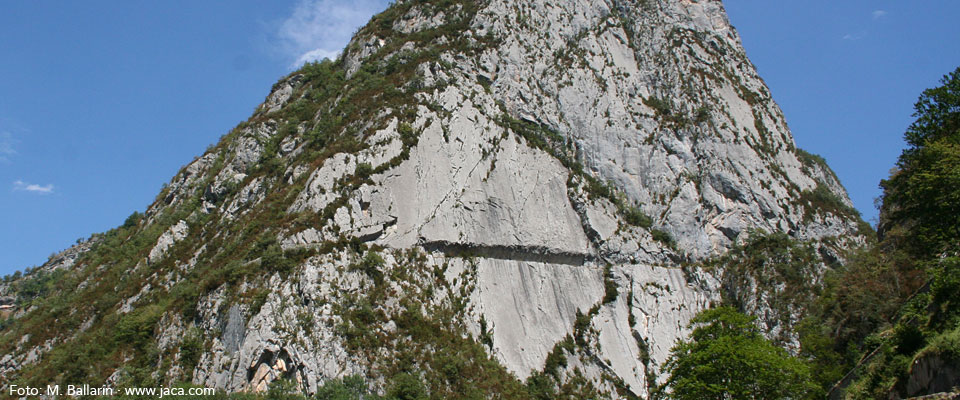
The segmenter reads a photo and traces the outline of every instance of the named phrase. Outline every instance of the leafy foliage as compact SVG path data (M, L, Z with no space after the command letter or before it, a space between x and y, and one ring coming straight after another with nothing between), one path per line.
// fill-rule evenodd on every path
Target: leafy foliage
M666 385L669 389L668 397L678 399L740 399L811 398L817 387L810 382L810 372L808 366L782 349L775 346L762 336L752 317L740 313L728 306L703 311L691 320L692 331L689 340L679 342L671 351L671 355L664 367L669 376Z
M846 204L825 186L819 183L813 190L806 190L802 191L799 199L800 202L809 206L805 212L805 218L810 219L814 211L823 211L846 217L852 219L859 219L860 215L858 211Z
M665 245L670 248L675 249L676 247L676 243L674 239L670 233L659 229L651 229L650 231L653 239Z
M843 359L847 365L855 365L850 376L837 387L849 398L866 398L926 395L923 387L908 387L907 383L914 365L929 357L939 357L957 365L955 331L960 322L960 262L958 245L960 241L960 68L941 79L942 86L924 91L915 106L915 121L904 135L908 146L898 159L898 168L889 179L880 183L883 190L879 231L880 240L877 245L854 256L844 269L829 277L820 306L809 325L808 343L822 343L824 338L832 339L835 346L808 346L821 349L810 353L820 366Z
M127 217L121 227L126 228L131 228L136 226L144 216L140 213L136 211Z
M367 252L363 259L359 263L354 265L351 269L361 271L374 281L376 285L382 284L383 278L383 274L382 270L385 262L381 255L372 250Z
M882 182L883 198L881 234L902 228L904 244L914 257L927 257L934 256L945 250L945 246L957 247L956 238L960 237L960 67L941 79L942 86L924 91L914 108L916 120L906 131L905 140L909 146L900 156L897 165L899 169L889 179Z
M957 138L938 140L901 156L902 169L893 174L889 180L883 181L884 197L881 230L883 235L900 233L907 250L916 257L931 257L951 248L955 250L957 246L956 238L960 236L960 143L955 143L951 140L960 141L960 132L956 132Z
M381 398L369 390L369 384L360 376L353 375L327 381L322 386L318 388L315 398L319 400L371 400Z
M621 208L621 213L628 224L645 228L650 228L653 224L652 219L641 211L638 207L632 206L625 206Z

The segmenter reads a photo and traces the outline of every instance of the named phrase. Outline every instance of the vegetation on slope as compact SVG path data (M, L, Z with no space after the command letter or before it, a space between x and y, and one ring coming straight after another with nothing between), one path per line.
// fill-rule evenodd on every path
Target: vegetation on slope
M890 270L895 282L909 288L918 287L900 305L892 319L864 339L873 352L859 362L858 367L850 377L853 382L845 393L849 398L871 398L895 392L901 396L917 396L933 386L939 390L949 390L951 385L960 385L960 343L957 339L960 328L960 67L941 79L941 86L924 91L915 106L915 121L906 132L905 139L908 145L899 158L896 171L881 184L883 195L881 214L879 254L886 270ZM925 381L917 369L938 363L934 370L949 382L946 388Z
M337 152L358 152L366 147L364 140L386 121L396 117L404 146L401 156L378 168L363 164L338 189L349 193L373 175L402 161L417 138L410 122L416 110L415 95L424 89L414 79L415 67L445 51L475 52L497 42L491 37L457 40L477 8L471 1L436 1L430 7L448 7L446 24L408 35L392 31L393 22L420 1L400 2L378 16L359 34L388 40L350 75L343 60L309 64L287 78L299 77L291 103L276 113L258 113L209 151L215 158L202 183L181 202L154 215L133 215L123 225L101 236L99 243L70 270L33 274L26 280L13 280L19 306L29 310L23 317L0 324L0 355L17 349L50 346L42 362L19 370L14 382L39 386L56 382L105 382L113 371L120 371L121 385L154 386L172 377L156 374L179 370L171 379L188 380L208 342L194 332L183 338L180 357L157 347L157 328L166 314L196 321L200 299L218 290L229 300L259 311L269 290L263 283L271 275L286 276L307 258L340 251L358 260L351 271L367 276L368 296L344 296L336 308L344 320L337 328L354 354L374 359L379 349L391 349L396 359L375 360L374 382L356 376L333 381L322 387L316 398L379 398L369 390L379 386L390 399L462 397L573 398L597 395L597 390L581 376L561 380L560 371L585 340L598 307L578 316L574 335L557 344L543 369L520 383L483 350L493 342L488 331L474 339L456 317L463 312L464 295L443 282L416 254L395 254L403 261L388 270L377 251L345 237L312 249L282 251L276 240L276 226L308 227L321 225L343 202L335 202L320 213L290 214L286 210L305 183L305 176L281 186L276 177L291 165L318 165ZM760 337L757 322L726 308L711 310L694 319L692 338L678 346L667 369L672 375L669 394L683 399L686 393L733 393L777 396L787 389L802 396L823 393L839 380L850 397L884 397L890 393L913 394L908 383L916 363L936 359L956 368L960 354L960 256L960 68L944 78L943 86L925 92L916 106L917 120L906 134L909 146L898 162L898 171L882 184L884 192L879 242L848 256L845 265L830 265L820 284L806 280L824 259L811 244L794 242L783 235L756 236L717 261L725 287L724 302L744 312L763 301L777 313L774 321L761 321L767 326L789 327L799 343L796 360ZM279 133L265 141L259 167L228 188L231 192L262 177L270 189L264 201L233 221L200 211L204 201L221 202L203 191L226 162L228 144L248 125L279 120ZM651 229L653 221L565 155L570 148L558 135L539 125L506 117L499 122L564 162L590 194L609 199L631 224ZM191 227L188 238L171 248L169 256L156 264L141 264L160 234L182 219ZM856 213L820 187L801 194L799 201L846 216ZM390 299L389 283L420 282L413 294L399 299L400 311L374 306ZM720 366L737 366L744 384L692 368L709 360L725 360ZM280 155L280 142L293 135L303 135L310 143L304 152L285 160ZM127 312L117 312L147 284L155 287ZM397 333L389 336L368 328L391 320L397 323ZM281 382L267 396L273 398L298 398ZM661 231L651 231L658 240L670 244L673 238ZM195 269L179 272L180 266L198 256ZM447 302L433 302L435 292L448 292ZM616 299L615 287L607 291L606 302ZM400 49L408 41L416 44L414 52ZM669 106L657 103L660 114L669 115ZM158 197L157 204L165 201L169 188ZM819 389L803 384L809 376ZM793 339L781 336L780 345Z
M812 281L814 266L825 262L811 246L778 234L755 236L708 264L709 268L721 269L724 288L723 302L742 312L753 312L757 303L766 302L778 323L770 325L786 328L798 339L797 355L807 364L812 378L820 387L807 393L813 398L829 395L857 399L918 396L948 390L960 383L960 68L942 78L942 86L924 91L915 107L916 120L904 135L909 146L904 150L891 177L881 183L883 192L878 240L848 254L845 263L829 263L820 283ZM740 393L741 387L760 388L755 379L769 373L788 382L791 375L777 369L792 365L791 361L750 374L736 373L737 369L717 374L715 369L680 368L684 363L704 357L731 359L724 367L736 365L765 344L758 342L745 347L723 346L729 339L703 334L704 326L697 325L691 338L675 348L667 370L671 375L667 397L688 398L691 392L706 398L719 393ZM725 318L742 318L729 309L706 310L693 321L711 328ZM781 344L789 344L789 337L779 336ZM790 398L808 398L798 392ZM712 365L704 360L691 365Z
M171 204L172 188L165 188L157 198L155 215L134 214L125 224L104 234L92 250L82 256L71 270L33 276L18 283L19 305L28 311L21 317L4 321L0 333L0 353L9 354L18 350L50 345L41 362L22 367L15 376L4 377L4 383L39 386L56 383L86 382L98 386L117 371L120 386L154 386L172 381L187 380L198 361L197 353L208 349L210 342L200 337L182 344L191 351L178 357L175 351L159 349L156 336L163 318L175 316L193 324L199 317L200 300L214 292L224 293L228 303L249 305L253 312L262 306L270 289L265 285L273 274L286 276L307 258L334 252L362 252L357 242L341 238L311 249L283 251L277 242L278 227L322 226L342 200L320 213L287 213L290 205L305 183L306 175L289 184L281 184L283 171L293 164L317 166L335 153L361 151L368 136L392 118L399 119L404 150L400 157L378 168L389 168L401 162L415 142L417 133L407 123L416 112L417 92L434 89L410 84L417 65L428 60L436 62L441 51L471 52L493 43L490 37L467 39L450 33L464 31L476 10L474 1L443 1L430 7L447 7L445 22L437 27L407 34L391 31L392 22L419 2L396 3L360 32L385 38L387 43L365 59L349 78L344 59L307 64L281 82L296 81L290 103L274 113L259 111L207 151L215 161L203 172L204 180ZM256 167L241 181L228 184L228 193L211 195L208 190L230 156L230 147L247 127L278 120L277 133L262 143L264 150ZM227 218L217 209L203 211L205 201L219 207L233 192L259 179L269 189L265 199L234 219ZM189 235L171 248L167 256L155 263L142 262L163 231L182 220L190 226ZM310 143L298 156L280 158L279 149L281 141L301 133ZM342 190L347 193L378 171L359 166L353 179L343 183ZM437 327L444 340L471 341L464 332ZM479 344L472 350L451 346L477 363L490 359L478 357ZM141 288L149 285L154 288L129 305L132 310L122 311L125 299L136 299ZM415 41L417 51L399 51L402 44ZM507 383L522 390L523 384L510 376ZM508 377L498 365L495 374ZM181 267L188 263L195 266L187 271ZM453 375L471 377L461 371Z
M692 331L689 340L682 341L672 348L670 358L665 365L665 372L670 374L666 384L671 389L668 397L682 400L707 399L797 399L810 398L810 394L816 391L816 386L811 379L810 367L801 360L788 354L786 350L776 346L763 336L753 317L741 313L730 307L719 307L702 312L691 320Z
M362 274L367 278L364 294L342 293L333 307L341 321L336 327L352 356L365 358L371 370L360 384L354 377L322 386L317 398L380 398L369 391L383 392L388 399L451 398L579 398L599 396L597 389L575 369L562 382L556 369L577 349L571 338L556 348L547 369L523 383L492 358L483 347L493 344L489 330L473 338L464 325L465 294L453 287L417 253L393 254L398 262L387 268L378 250L342 236L313 248L283 250L277 241L280 226L295 229L322 226L345 201L346 195L368 180L371 175L396 166L407 157L419 133L410 125L421 102L416 94L448 84L439 80L436 87L426 87L415 78L415 68L428 60L448 69L438 55L447 51L466 55L496 43L492 36L467 39L456 33L465 31L478 6L472 1L406 2L394 4L361 30L357 37L377 37L385 42L350 74L346 58L307 64L279 82L293 87L289 103L274 113L261 109L207 151L212 161L200 175L203 180L183 191L166 186L147 215L135 213L122 226L104 234L94 248L79 259L74 268L16 282L23 287L20 305L28 308L24 316L5 321L0 332L0 355L41 346L50 346L41 361L24 366L2 382L41 387L49 384L106 383L119 387L151 387L190 380L202 354L209 351L213 341L198 330L204 300L215 293L227 304L239 304L255 315L268 299L270 278L279 275L284 280L308 259L335 253L358 260L346 273ZM367 148L366 138L395 118L404 148L399 156L376 168L362 162L350 178L338 183L337 191L344 195L320 212L289 213L290 205L306 183L306 175L286 183L284 171L299 165L315 168L336 153L355 153ZM210 193L215 178L230 161L232 147L248 129L276 122L276 135L256 138L264 148L259 160L241 181L226 183L226 193ZM445 16L445 24L408 34L392 31L394 21L409 12L414 5L426 6ZM219 207L236 192L259 179L267 190L266 198L229 219ZM161 234L180 221L186 221L190 233L155 263L144 261ZM173 318L191 327L175 347L160 348L158 336ZM296 135L308 142L298 154L281 155L281 142ZM301 387L289 387L289 382L271 389L268 398L300 398ZM372 327L394 322L397 330L390 335ZM412 286L398 295L394 285ZM383 304L399 304L400 310L386 308ZM305 317L301 322L307 328L314 322ZM252 398L245 394L233 394L229 398ZM400 48L414 42L413 51ZM348 47L347 54L362 50ZM467 286L469 276L458 281Z

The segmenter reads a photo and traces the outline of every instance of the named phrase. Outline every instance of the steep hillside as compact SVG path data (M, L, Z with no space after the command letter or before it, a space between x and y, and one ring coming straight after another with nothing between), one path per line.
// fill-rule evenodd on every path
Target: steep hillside
M233 391L259 390L284 377L309 394L332 378L363 374L375 388L391 388L413 379L436 399L499 392L506 397L527 397L534 389L571 395L646 396L668 351L696 312L722 299L722 268L702 268L700 262L722 254L755 231L777 232L812 243L823 261L837 260L841 249L864 241L862 224L841 185L822 159L796 148L781 112L747 57L719 1L629 1L410 0L397 2L359 31L338 60L308 65L278 81L257 111L174 177L143 214L75 249L75 260L59 268L45 266L0 288L0 294L15 295L16 310L0 332L0 367L5 385L81 382L134 385L186 382ZM767 318L766 329L779 333L793 318ZM778 314L761 300L750 311ZM27 297L22 288L31 285L39 292ZM805 278L819 280L819 266Z

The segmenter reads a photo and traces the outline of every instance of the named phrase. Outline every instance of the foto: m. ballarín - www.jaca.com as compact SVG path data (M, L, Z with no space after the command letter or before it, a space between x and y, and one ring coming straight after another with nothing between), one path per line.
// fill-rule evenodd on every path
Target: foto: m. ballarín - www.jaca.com
M91 386L86 384L78 385L64 385L55 384L42 387L38 387L11 385L8 388L8 395L13 397L24 398L44 396L66 396L70 397L91 396L114 396L118 395L131 396L145 396L157 398L183 396L203 396L216 394L216 388L157 387L130 387L118 389L106 386Z

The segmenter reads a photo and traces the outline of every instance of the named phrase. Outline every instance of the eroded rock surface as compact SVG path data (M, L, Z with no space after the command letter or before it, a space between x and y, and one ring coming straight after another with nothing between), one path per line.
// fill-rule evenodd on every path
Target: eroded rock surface
M182 380L230 391L261 391L280 378L311 394L329 378L366 374L378 386L387 362L412 343L408 318L443 316L443 329L482 345L505 370L520 380L542 371L551 352L567 360L557 379L568 380L577 374L610 395L622 389L646 397L673 343L687 333L687 324L696 313L721 299L719 279L697 267L697 262L723 253L753 230L789 233L793 238L848 245L862 240L844 188L821 160L797 149L781 112L747 57L719 1L492 0L438 9L400 0L395 21L378 21L360 30L334 67L346 82L393 68L410 72L393 89L402 93L399 101L373 89L356 99L365 119L344 121L340 101L352 88L324 93L324 81L310 80L316 64L281 80L252 118L178 173L124 240L150 234L149 247L129 249L131 260L90 259L79 290L120 292L113 304L74 305L71 312L84 316L76 331L41 339L27 336L0 356L0 370L5 376L40 361L47 351L80 335L93 335L102 320L150 321L159 351L154 365L172 365L155 375L170 382ZM129 376L122 363L105 375L110 383ZM126 285L100 282L98 273L125 278ZM465 20L456 35L440 30ZM829 207L814 201L825 196L835 200ZM69 269L77 258L55 263ZM125 361L139 356L131 350L124 350ZM375 293L378 303L363 303Z

